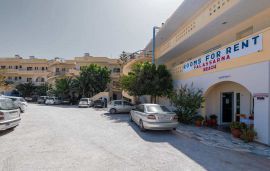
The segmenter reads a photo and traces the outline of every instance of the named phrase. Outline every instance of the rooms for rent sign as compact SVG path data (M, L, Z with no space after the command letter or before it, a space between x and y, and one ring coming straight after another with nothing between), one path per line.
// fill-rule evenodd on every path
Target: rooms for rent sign
M262 43L262 35L260 34L255 36L254 36L236 43L226 48L216 51L210 53L199 57L184 63L183 70L183 72L188 72L197 69L203 69L203 71L208 71L216 68L216 64L223 62L225 62L231 59L237 58L256 52L261 51L263 46Z

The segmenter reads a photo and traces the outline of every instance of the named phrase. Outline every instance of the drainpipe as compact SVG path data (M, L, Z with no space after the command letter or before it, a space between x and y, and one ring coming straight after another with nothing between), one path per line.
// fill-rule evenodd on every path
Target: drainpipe
M153 32L152 47L152 64L155 64L155 43L156 43L155 41L156 37L155 39L156 35L156 30L159 29L160 29L160 27L154 26L153 28Z

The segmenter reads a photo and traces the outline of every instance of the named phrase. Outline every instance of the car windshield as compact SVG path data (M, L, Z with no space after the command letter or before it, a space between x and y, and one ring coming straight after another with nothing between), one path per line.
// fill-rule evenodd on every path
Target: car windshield
M0 99L0 110L11 110L19 108L13 103L11 99Z
M87 102L89 100L87 99L82 99L79 101Z
M146 105L146 108L148 112L155 112L159 113L160 112L170 112L169 109L164 106L154 105Z
M54 100L54 98L48 98L48 100Z
M22 102L26 102L24 98L20 98L21 103Z

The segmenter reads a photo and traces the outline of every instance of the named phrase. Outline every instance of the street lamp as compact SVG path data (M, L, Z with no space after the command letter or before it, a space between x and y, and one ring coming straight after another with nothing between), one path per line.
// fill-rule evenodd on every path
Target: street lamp
M153 28L153 32L152 47L152 64L155 64L155 41L156 37L155 39L156 35L156 30L160 29L160 27L154 26Z

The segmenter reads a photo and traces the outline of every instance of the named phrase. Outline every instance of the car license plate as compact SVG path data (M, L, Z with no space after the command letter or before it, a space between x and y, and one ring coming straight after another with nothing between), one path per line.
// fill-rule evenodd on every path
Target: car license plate
M159 116L158 118L162 120L170 120L172 118L169 116L167 116L163 115L165 116Z

